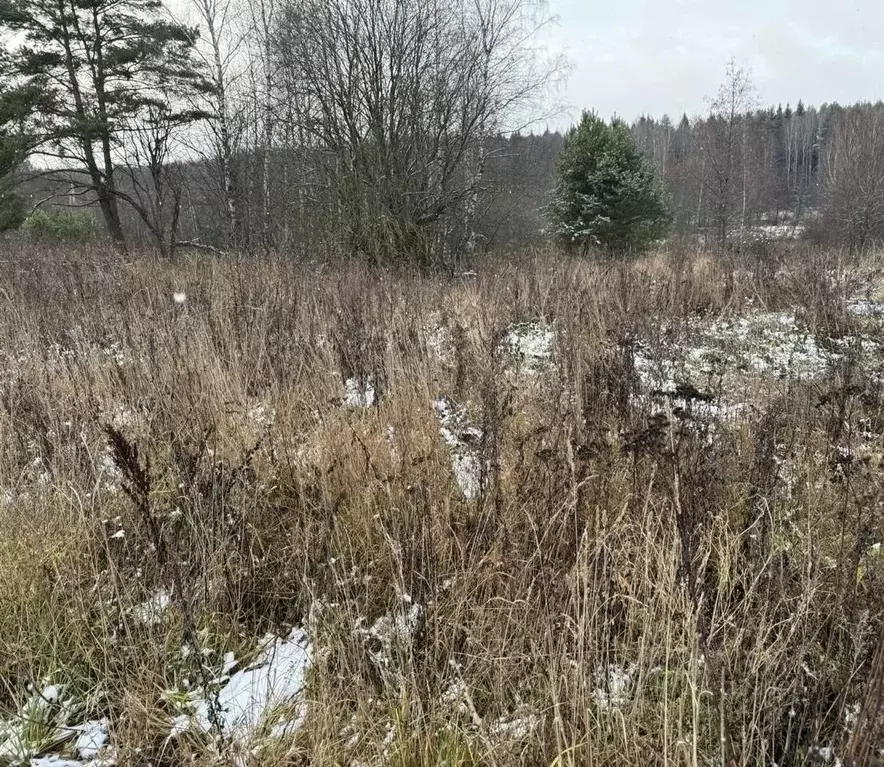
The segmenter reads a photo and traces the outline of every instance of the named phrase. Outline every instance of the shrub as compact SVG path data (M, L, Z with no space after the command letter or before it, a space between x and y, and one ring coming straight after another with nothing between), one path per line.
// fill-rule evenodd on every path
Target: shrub
M38 210L28 216L24 223L24 228L27 233L40 239L70 242L80 242L95 238L98 233L97 221L91 213L83 211L79 212Z
M0 232L8 231L19 228L25 220L25 211L24 200L20 195L9 189L7 184L0 180Z
M580 122L567 133L558 161L557 182L552 201L547 210L554 236L568 248L578 247L585 251L591 245L618 252L643 250L666 234L670 221L660 186L651 165L636 149L626 124L616 119L609 124L593 113L584 112Z

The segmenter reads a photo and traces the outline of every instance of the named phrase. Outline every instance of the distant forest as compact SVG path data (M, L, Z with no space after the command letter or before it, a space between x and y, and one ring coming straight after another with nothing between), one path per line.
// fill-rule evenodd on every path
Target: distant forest
M546 242L544 210L556 181L557 159L567 135L517 133L512 126L531 125L564 65L529 43L547 21L530 0L187 0L197 26L175 20L158 0L84 0L70 5L49 0L8 0L0 5L0 32L22 42L0 54L0 229L12 228L41 208L44 217L61 207L89 209L122 252L133 242L148 243L167 256L183 244L218 250L275 250L309 258L328 252L359 253L371 261L403 260L452 269L479 252ZM884 104L759 107L749 73L732 61L704 116L678 119L642 117L630 127L636 146L653 164L675 235L718 247L742 247L762 236L810 237L856 250L884 240Z
M636 145L655 164L672 212L674 233L684 237L698 236L710 244L738 236L740 226L771 236L808 236L836 244L861 248L884 237L884 104L805 106L800 100L794 109L788 105L755 110L732 121L715 115L690 120L686 114L676 124L669 118L642 117L630 125ZM544 208L554 181L557 155L564 138L559 132L498 137L490 142L477 219L480 241L485 249L511 248L543 242ZM310 193L292 180L303 177L303 152L296 147L276 147L268 164L257 153L241 152L233 168L243 192L241 209L246 242L258 237L266 215L273 227L272 238L280 250L309 252L322 237L323 222L312 215ZM224 193L213 162L201 161L181 165L183 186L180 237L222 249L225 235ZM125 213L123 222L146 242L150 239L135 213ZM79 196L68 197L56 184L54 204L81 205ZM45 183L30 185L30 198L35 201L53 190ZM270 196L262 195L265 167L269 173Z

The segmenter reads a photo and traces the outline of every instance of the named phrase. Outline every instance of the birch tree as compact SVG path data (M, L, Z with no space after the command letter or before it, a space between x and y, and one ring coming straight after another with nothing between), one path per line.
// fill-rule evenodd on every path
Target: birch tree
M709 189L713 210L713 218L717 242L722 246L727 241L736 210L740 209L740 227L741 241L745 231L748 178L746 116L754 102L754 90L748 71L738 66L732 59L727 67L725 80L711 104L704 149L706 170L710 175Z
M189 0L204 33L201 37L202 44L197 46L197 51L205 63L207 75L212 87L196 105L206 111L213 155L210 159L217 164L220 186L223 192L226 226L226 240L229 245L240 247L246 245L242 216L241 193L236 173L235 158L241 139L241 127L234 104L234 90L240 77L243 36L235 29L233 15L234 11L232 0Z

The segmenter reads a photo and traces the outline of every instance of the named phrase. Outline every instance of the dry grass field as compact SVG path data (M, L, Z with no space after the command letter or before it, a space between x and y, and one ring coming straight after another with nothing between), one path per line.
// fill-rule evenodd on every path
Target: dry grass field
M0 765L317 765L321 767L712 766L872 765L884 754L884 473L884 274L875 255L855 259L794 244L757 256L718 256L673 248L624 265L572 260L542 252L489 261L457 278L374 271L351 263L297 265L281 260L183 256L173 263L90 250L40 248L6 243L0 284Z

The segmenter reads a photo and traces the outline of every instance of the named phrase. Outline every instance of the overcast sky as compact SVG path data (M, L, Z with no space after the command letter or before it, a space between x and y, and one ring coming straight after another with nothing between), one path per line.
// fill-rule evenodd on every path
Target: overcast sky
M549 0L549 10L559 21L546 34L553 49L563 50L573 65L566 86L558 97L572 110L550 122L550 128L565 127L585 108L593 108L606 118L615 114L630 120L642 114L696 115L705 109L704 97L715 94L730 57L751 70L758 100L764 104L795 103L800 97L808 104L884 99L884 0Z

